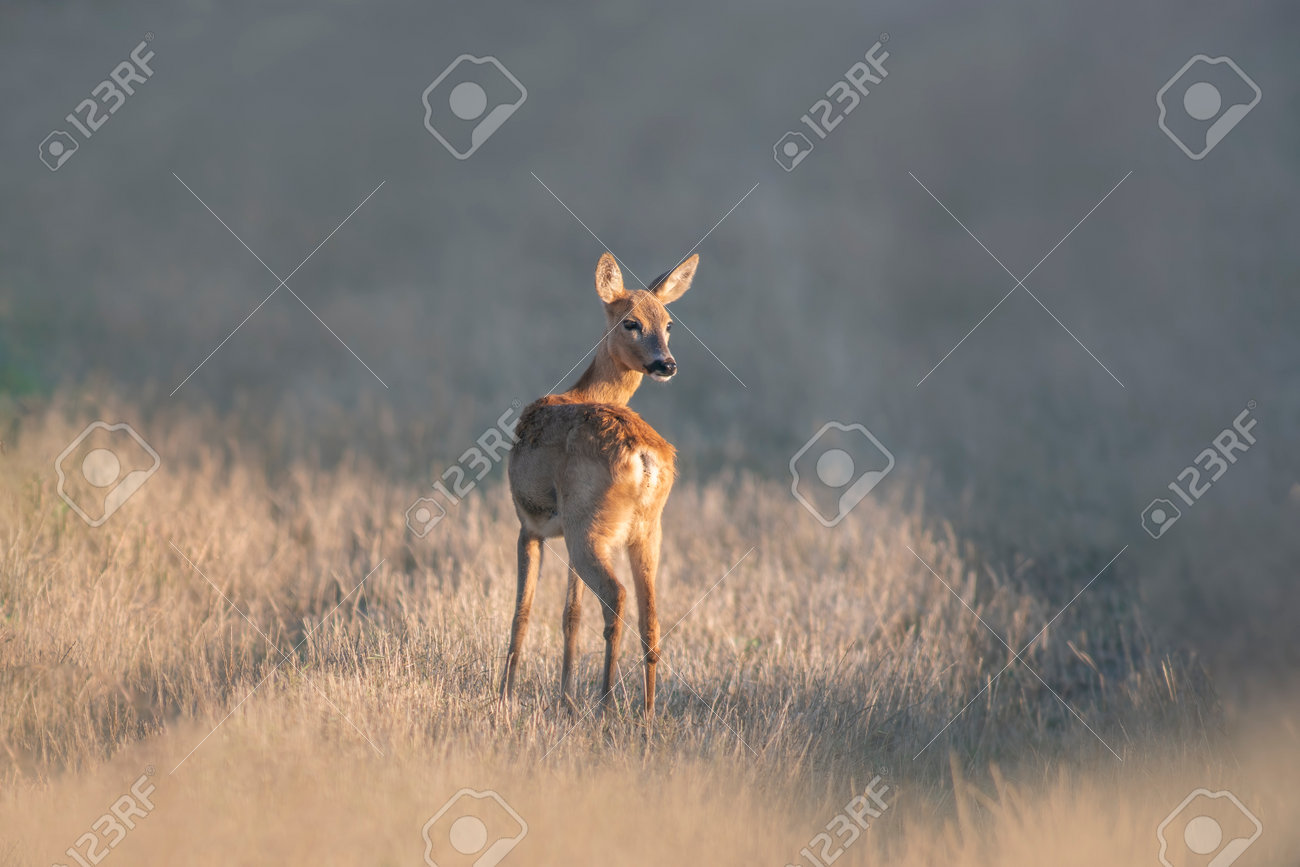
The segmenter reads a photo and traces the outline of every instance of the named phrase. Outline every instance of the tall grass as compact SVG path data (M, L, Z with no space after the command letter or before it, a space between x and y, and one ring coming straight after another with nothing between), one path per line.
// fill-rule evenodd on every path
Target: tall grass
M666 637L658 715L651 726L640 719L635 641L626 641L615 710L601 719L593 710L602 644L596 599L587 595L576 717L557 706L564 543L549 542L515 708L500 710L493 701L513 598L515 519L499 482L475 490L422 540L406 531L404 511L426 489L419 479L400 485L360 454L346 452L333 465L220 436L211 420L162 413L140 431L163 456L162 469L103 528L89 529L57 496L52 460L87 420L64 402L30 409L15 425L0 466L0 864L55 860L147 765L154 766L158 810L122 843L122 863L420 863L422 823L459 787L498 790L530 823L518 863L654 863L685 858L740 864L788 860L878 773L891 788L892 807L848 853L848 863L1070 863L1069 855L1153 864L1154 826L1197 779L1231 780L1262 809L1296 801L1232 754L1211 686L1195 664L1151 646L1121 558L1102 571L1115 552L1080 553L1067 566L995 562L902 494L865 501L834 531L820 526L780 484L741 475L678 485L667 511L660 595ZM1250 854L1287 851L1277 824ZM1295 771L1294 740L1282 752Z

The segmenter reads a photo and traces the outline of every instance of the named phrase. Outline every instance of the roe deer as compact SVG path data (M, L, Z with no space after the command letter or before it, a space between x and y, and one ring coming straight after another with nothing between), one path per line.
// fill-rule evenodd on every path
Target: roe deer
M595 289L604 305L608 329L589 368L569 391L544 397L526 407L519 418L508 473L513 502L519 518L517 601L501 688L502 701L510 699L542 560L542 539L564 535L571 565L563 618L564 652L561 679L561 702L572 711L571 687L580 620L581 580L596 594L604 609L605 663L601 710L611 703L626 594L614 571L614 557L619 548L627 549L635 588L645 666L644 712L653 716L660 631L655 606L655 581L661 546L661 515L675 476L675 449L626 405L645 375L666 382L678 368L667 347L671 320L665 307L690 289L699 255L691 256L643 290L626 290L616 259L607 251L596 266Z

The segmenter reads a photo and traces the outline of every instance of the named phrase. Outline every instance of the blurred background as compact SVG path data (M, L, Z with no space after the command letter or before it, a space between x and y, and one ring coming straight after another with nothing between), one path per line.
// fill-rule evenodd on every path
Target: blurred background
M1104 563L1129 546L1104 580L1132 585L1154 630L1208 662L1225 693L1290 680L1300 656L1291 634L1297 612L1299 360L1296 11L1287 4L1079 3L1049 10L1036 3L746 4L744 10L694 4L471 4L6 3L0 23L0 165L0 435L59 392L130 401L143 435L176 413L202 413L274 455L314 454L326 465L357 454L404 484L430 482L511 405L572 384L603 327L591 275L606 246L624 262L627 282L652 279L697 246L702 260L693 290L674 307L677 379L644 386L632 405L679 447L686 476L743 473L788 480L790 457L827 421L865 424L898 459L882 486L910 486L930 514L1004 564ZM1203 160L1190 160L1157 125L1156 92L1196 53L1230 56L1262 90L1262 100ZM466 160L456 159L425 127L421 94L460 54L496 57L527 90L526 102ZM1143 532L1139 513L1253 400L1258 442L1159 540ZM789 173L772 148L828 90L883 35L887 76ZM87 139L64 120L147 36L153 74ZM72 133L79 147L52 173L37 151L51 129ZM285 278L378 186L378 190L287 282L304 304L283 288L219 220ZM954 216L1018 277L1037 266L1020 291L1011 277Z

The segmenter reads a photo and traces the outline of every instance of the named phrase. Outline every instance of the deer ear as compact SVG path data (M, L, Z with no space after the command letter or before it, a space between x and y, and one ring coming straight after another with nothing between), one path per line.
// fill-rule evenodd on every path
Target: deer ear
M700 258L696 253L685 260L669 273L657 280L652 289L658 300L665 305L673 302L679 298L690 288Z
M599 260L595 274L595 287L598 295L604 303L610 304L626 295L622 275L615 258L610 252L605 252Z

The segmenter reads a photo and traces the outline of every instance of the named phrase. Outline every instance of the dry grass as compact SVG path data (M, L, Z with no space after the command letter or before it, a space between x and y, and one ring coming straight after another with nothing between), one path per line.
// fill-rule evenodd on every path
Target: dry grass
M330 467L223 438L197 418L156 416L141 431L163 455L163 469L102 529L89 529L57 497L51 460L89 419L58 406L24 414L0 464L0 863L47 863L61 854L148 765L155 768L157 811L119 845L121 863L421 863L421 826L457 788L496 789L529 821L530 833L508 863L798 863L798 851L878 772L891 787L892 807L840 862L928 864L1155 863L1154 825L1194 786L1230 787L1256 810L1267 830L1242 864L1280 864L1300 849L1300 837L1283 823L1298 801L1277 770L1298 773L1295 732L1224 730L1210 685L1194 666L1150 647L1120 559L1024 652L1029 667L1016 662L926 747L1012 656L920 560L924 561L1015 649L1024 646L1115 554L1080 555L1072 564L994 563L903 497L867 500L834 532L817 525L780 484L745 477L681 483L668 508L661 595L667 636L658 717L650 729L639 720L634 641L626 639L617 711L604 719L557 710L563 544L551 542L524 663L518 707L503 714L493 704L513 595L515 521L499 483L474 492L422 541L406 532L403 513L424 485L396 482L355 454ZM594 702L601 640L594 597L588 596L579 683L585 707Z

